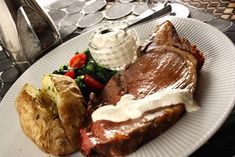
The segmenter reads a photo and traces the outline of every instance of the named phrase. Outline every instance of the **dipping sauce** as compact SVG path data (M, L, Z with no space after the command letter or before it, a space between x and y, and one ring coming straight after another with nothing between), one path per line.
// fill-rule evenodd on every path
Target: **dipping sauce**
M184 104L187 112L197 111L200 108L198 104L193 100L193 96L191 91L184 89L167 89L147 96L141 99L136 100L134 96L130 94L123 95L120 100L117 104L116 106L110 105L103 106L99 108L92 113L92 118L93 122L97 121L98 120L107 120L115 122L121 122L126 121L130 119L134 119L138 118L142 116L144 112L149 111L162 107L164 107L172 105L176 105L180 103Z
M139 40L134 29L130 29L126 31L125 32L122 28L126 27L126 23L122 22L114 22L116 23L111 23L101 28L93 34L90 40L89 44L89 48L92 56L96 62L106 67L107 68L114 70L121 70L129 63L135 60L136 58L136 51L139 45Z

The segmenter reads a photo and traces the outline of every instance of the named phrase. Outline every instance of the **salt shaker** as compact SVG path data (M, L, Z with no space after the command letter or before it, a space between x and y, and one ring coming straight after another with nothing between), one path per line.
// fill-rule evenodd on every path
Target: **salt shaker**
M0 20L1 18L0 27L0 38L2 46L4 50L10 58L14 66L22 73L31 65L35 62L41 57L52 49L61 44L61 37L54 24L47 13L43 10L35 0L0 0Z
M50 18L49 16L38 3L34 0L25 0L23 5L19 8L17 15L17 27L20 40L22 44L23 49L25 56L30 63L32 64L52 49L62 43L61 38L59 33L56 28L56 27L53 22Z

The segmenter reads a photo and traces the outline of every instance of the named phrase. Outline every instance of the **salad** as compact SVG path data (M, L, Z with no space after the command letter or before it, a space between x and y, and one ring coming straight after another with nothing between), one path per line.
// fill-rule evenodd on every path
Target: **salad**
M108 69L97 63L95 61L92 57L88 48L85 51L81 52L76 52L75 54L70 60L68 64L60 66L60 68L59 69L54 71L53 74L59 74L68 76L74 79L76 79L75 80L83 95L85 99L85 100L89 100L89 96L91 92L97 93L101 91L109 80L116 72L116 71Z

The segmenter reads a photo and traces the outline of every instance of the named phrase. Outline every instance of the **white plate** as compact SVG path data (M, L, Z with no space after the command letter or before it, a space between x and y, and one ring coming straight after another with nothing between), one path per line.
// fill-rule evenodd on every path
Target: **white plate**
M142 147L130 155L139 157L148 156L166 157L170 156L173 157L188 156L197 149L209 139L223 123L229 114L233 107L235 98L235 47L229 39L219 31L213 27L198 21L192 19L174 18L168 17L174 24L178 32L181 36L185 37L198 46L205 54L205 63L200 73L197 90L196 99L202 107L198 112L190 113L185 114L180 121L163 134ZM0 157L31 157L35 156L46 157L50 156L44 153L35 146L23 133L21 129L17 113L15 107L15 100L21 88L26 82L31 83L39 87L42 76L46 73L50 73L61 65L67 63L77 50L81 51L87 48L87 42L92 32L88 33L75 38L56 48L37 62L22 75L14 84L3 99L0 108ZM137 27L141 39L145 39L155 27L155 23L153 22ZM70 156L78 157L80 153L76 153ZM166 19L157 20L158 24Z

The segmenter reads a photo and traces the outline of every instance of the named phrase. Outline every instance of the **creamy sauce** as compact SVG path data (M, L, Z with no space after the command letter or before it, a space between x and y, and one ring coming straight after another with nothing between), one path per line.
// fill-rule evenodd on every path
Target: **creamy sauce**
M138 118L142 116L144 112L148 111L162 107L173 105L175 105L181 103L185 104L186 111L189 112L197 111L200 108L198 104L193 100L193 96L191 92L189 90L183 89L166 89L166 90L149 95L141 99L136 100L134 96L130 94L123 95L120 100L117 104L116 106L111 105L107 105L99 108L95 111L94 111L92 115L92 119L94 122L100 120L107 120L115 122L121 122L126 121L130 119L134 119Z
M116 46L120 44L129 36L130 36L130 31L126 31L116 28L112 29L110 29L110 32L105 33L99 32L95 34L94 35L92 41L91 41L93 46L97 48L98 49L104 48L108 48Z
M136 51L139 45L139 41L138 37L133 29L130 29L126 31L122 29L124 25L122 24L124 23L115 23L102 28L94 33L89 42L89 49L93 58L94 58L96 62L106 67L107 68L115 70L119 70L123 69L125 65L135 60L136 58Z

